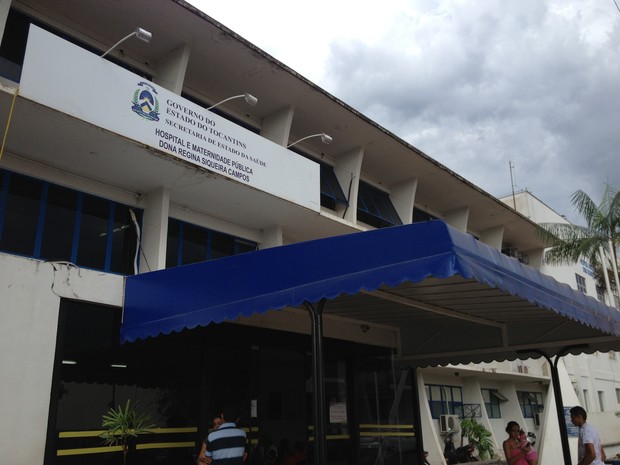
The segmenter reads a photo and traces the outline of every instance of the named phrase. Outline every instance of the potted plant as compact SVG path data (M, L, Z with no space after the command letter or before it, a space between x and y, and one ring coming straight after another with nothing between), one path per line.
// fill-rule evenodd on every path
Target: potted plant
M117 409L112 408L102 416L102 426L107 429L99 435L103 439L105 444L111 445L120 446L123 453L123 464L126 465L130 442L140 434L144 434L149 433L154 424L148 424L150 420L148 415L140 413L136 410L136 404L132 404L128 398L124 408L119 405Z
M479 457L482 460L494 458L494 445L491 436L491 432L487 430L485 426L479 423L474 418L467 418L460 421L461 429L461 440L467 436L469 444L474 444L478 451Z

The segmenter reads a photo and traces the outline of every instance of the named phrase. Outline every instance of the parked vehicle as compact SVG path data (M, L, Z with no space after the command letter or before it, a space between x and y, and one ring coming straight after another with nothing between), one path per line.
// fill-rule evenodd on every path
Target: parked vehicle
M474 462L479 460L473 456L475 448L474 444L469 444L456 448L453 441L453 433L447 433L444 439L444 456L448 464L449 465L454 465L460 463Z

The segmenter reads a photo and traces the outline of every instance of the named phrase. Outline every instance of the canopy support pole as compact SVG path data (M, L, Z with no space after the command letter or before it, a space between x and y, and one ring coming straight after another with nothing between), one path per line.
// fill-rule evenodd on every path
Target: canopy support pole
M418 383L419 367L409 367L411 390L411 398L413 414L414 430L416 445L416 449L419 463L423 464L425 459L424 454L424 450L423 437L421 425L420 399L420 395Z
M314 464L321 465L326 463L325 448L325 428L326 424L325 411L325 393L324 370L323 345L323 324L322 317L326 299L322 298L316 305L304 300L304 305L310 314L312 330L312 357L314 401L313 407L314 433Z
M555 403L559 426L561 443L562 444L563 456L565 465L571 465L571 458L568 440L568 433L564 414L563 401L562 397L557 365L563 354L558 354L552 362L548 356L544 355L551 367L551 375L554 392Z
M573 349L587 347L587 344L568 346L559 351L553 361L545 352L535 349L531 349L517 352L524 352L537 353L546 359L550 366L551 370L551 375L557 416L558 420L560 437L562 447L564 463L566 465L571 465L570 447L568 441L568 432L565 418L563 402L558 371L558 364L561 358L567 354Z

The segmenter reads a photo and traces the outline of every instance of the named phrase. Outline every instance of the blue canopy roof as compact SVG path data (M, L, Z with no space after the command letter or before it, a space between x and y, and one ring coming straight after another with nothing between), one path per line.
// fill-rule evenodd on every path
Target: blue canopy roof
M589 343L590 351L615 349L620 335L620 315L618 311L509 257L439 220L324 239L261 250L231 257L127 277L121 338L123 342L166 334L289 307L301 307L304 301L314 302L327 298L325 313L394 327L401 335L401 356L427 364L515 358L518 351L536 348L555 353L566 345Z

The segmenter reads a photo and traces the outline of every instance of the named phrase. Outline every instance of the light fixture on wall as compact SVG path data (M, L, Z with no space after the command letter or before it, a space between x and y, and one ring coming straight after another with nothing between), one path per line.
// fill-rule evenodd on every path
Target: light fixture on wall
M254 96L248 93L237 95L225 99L213 105L208 107L207 110L210 110L226 102L231 100L240 98L244 98L247 103L251 106L256 106L257 102L258 104L258 99Z
M152 37L152 33L137 26L136 30L125 37L112 46L112 47L100 56L103 58L119 45L128 39L135 36L137 38L147 43L150 43Z
M289 148L307 139L315 137L320 137L322 142L325 144L329 144L333 141L332 137L325 133L318 133L320 134L315 134L304 137L286 146Z

